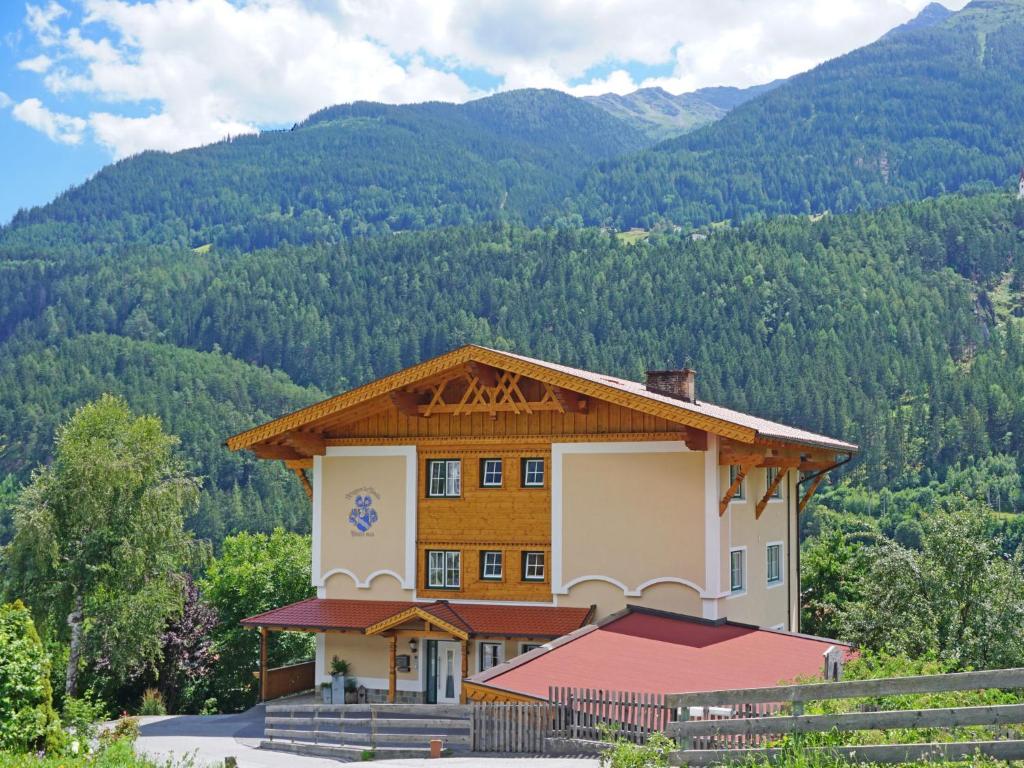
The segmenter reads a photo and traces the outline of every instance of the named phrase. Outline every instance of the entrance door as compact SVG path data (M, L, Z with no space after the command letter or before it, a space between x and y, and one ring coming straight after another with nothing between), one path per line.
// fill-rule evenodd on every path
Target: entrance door
M460 642L438 641L436 645L438 662L437 666L436 703L454 704L460 702L461 672L461 646Z

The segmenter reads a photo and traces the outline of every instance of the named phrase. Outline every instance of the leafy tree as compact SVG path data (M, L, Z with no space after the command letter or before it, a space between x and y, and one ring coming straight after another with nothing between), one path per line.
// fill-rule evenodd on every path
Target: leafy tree
M180 569L194 561L198 553L191 536L184 531L183 521L196 502L200 483L186 473L174 452L179 440L164 433L159 419L151 416L135 417L123 400L108 395L79 409L57 433L52 464L37 470L17 501L14 539L9 548L8 592L29 598L39 621L70 643L66 682L67 695L77 696L80 670L84 667L102 670L115 680L127 680L160 658L160 637L168 619L180 615L182 604Z
M49 657L45 652L28 610L20 600L0 606L0 749L17 752L59 745L61 733L59 720L53 708L49 674Z
M992 538L987 519L990 510L979 502L969 502L961 498L946 509L936 511L924 519L920 552L891 542L869 553L869 563L860 580L863 597L847 605L841 620L849 638L869 648L917 657L933 655L958 668L992 668L1024 665L1024 638L1018 630L1024 621L1024 556L1019 552L1012 560L1003 556L1000 542Z
M161 659L158 666L158 689L165 705L170 712L187 711L198 711L204 702L207 678L213 668L217 658L214 650L211 632L217 624L217 613L201 596L198 586L190 576L186 575L182 582L183 608L180 616L171 620L162 636Z
M866 564L865 551L861 545L851 542L846 534L835 527L804 543L801 553L801 630L808 633L828 637L839 637L841 633L840 616L846 607L859 601L862 597L862 588L857 575Z
M256 632L242 627L239 622L244 618L316 595L311 580L310 537L275 529L270 535L243 533L225 539L221 555L211 563L200 585L204 597L217 612L219 621L213 632L214 646L219 659L210 676L211 691L223 711L230 711L250 706L255 700L256 686L253 674L259 667L259 638ZM313 637L306 633L272 633L268 639L268 664L278 666L311 658L314 650Z

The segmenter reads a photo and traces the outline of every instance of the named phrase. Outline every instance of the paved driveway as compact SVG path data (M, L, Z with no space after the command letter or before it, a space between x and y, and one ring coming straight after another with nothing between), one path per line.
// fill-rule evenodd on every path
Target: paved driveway
M258 749L264 726L263 708L258 706L246 712L228 715L140 717L140 737L136 745L137 751L160 761L177 758L191 758L195 767L221 766L225 757L236 756L240 768L337 768L338 761L325 758L309 757ZM521 757L516 756L494 757L450 757L439 761L408 759L375 761L374 765L388 766L392 768L467 768L472 765L487 768L597 768L598 760L592 759Z

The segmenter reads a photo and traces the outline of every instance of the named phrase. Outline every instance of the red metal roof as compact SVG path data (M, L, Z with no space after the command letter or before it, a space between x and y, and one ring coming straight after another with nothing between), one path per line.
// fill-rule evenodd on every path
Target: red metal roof
M714 623L693 618L633 608L623 616L581 632L548 649L541 649L469 678L468 682L546 699L549 686L634 691L648 693L678 693L707 690L772 686L801 677L821 676L824 664L823 653L831 646L850 648L836 641L730 623Z
M417 607L452 625L462 628L474 635L494 635L532 637L558 637L586 625L593 609L583 608L486 604L455 604L444 601L428 603L405 601L390 601L311 598L244 619L239 623L248 626L286 627L300 629L338 630L343 629L362 630L412 607Z

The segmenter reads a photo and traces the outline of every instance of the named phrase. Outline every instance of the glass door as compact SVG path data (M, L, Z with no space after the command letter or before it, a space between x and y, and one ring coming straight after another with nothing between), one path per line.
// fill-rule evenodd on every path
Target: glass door
M460 642L437 641L437 656L438 664L436 684L436 703L458 703L460 699L461 679L461 646Z
M426 703L437 703L438 677L438 641L434 640L427 640L425 644L425 681Z

